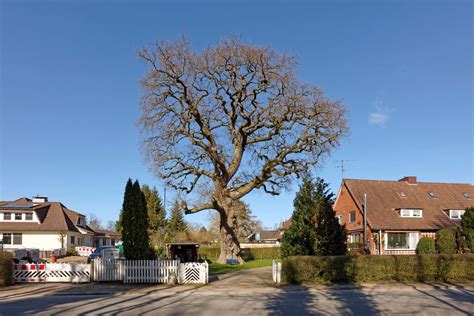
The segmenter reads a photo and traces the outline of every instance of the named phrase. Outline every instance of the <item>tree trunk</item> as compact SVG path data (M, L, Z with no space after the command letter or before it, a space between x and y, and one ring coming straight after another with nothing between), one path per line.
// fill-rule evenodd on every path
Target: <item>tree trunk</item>
M239 264L243 264L244 262L240 255L241 250L239 241L237 236L235 232L236 224L236 219L234 213L232 202L227 201L218 211L220 215L220 248L221 252L217 262L221 264L226 264L228 259L233 259L238 260Z

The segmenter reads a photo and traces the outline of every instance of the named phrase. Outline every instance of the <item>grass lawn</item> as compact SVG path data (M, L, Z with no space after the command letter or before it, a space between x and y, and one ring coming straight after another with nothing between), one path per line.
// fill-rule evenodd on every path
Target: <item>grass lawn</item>
M240 270L245 269L251 269L255 268L271 266L272 264L272 259L264 259L262 260L254 260L246 262L242 265L237 264L233 265L229 264L219 264L215 263L209 264L209 275L217 275Z

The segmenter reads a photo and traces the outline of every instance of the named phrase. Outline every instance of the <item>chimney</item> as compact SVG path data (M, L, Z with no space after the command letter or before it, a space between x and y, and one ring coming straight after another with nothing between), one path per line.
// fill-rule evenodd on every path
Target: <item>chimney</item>
M403 178L398 181L404 182L403 181L408 183L409 184L415 184L417 183L417 179L416 176L407 176Z
M44 203L48 202L48 198L47 197L43 197L37 196L36 197L32 197L32 202L35 203Z

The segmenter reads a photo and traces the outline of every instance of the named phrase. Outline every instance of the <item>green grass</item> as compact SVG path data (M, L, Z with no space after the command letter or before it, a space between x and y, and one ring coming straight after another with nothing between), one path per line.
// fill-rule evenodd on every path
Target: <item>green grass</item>
M242 265L237 264L233 265L229 264L221 264L213 263L209 264L209 275L215 275L227 273L240 270L257 268L271 266L272 264L272 259L265 259L261 260L254 260L246 262Z

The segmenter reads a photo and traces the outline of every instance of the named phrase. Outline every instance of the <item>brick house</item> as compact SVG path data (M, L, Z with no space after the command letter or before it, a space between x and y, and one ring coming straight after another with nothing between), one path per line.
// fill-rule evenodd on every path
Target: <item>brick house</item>
M367 227L366 231L368 248L371 254L414 254L419 239L425 236L434 238L437 230L446 227L458 227L465 209L474 206L474 186L470 184L440 183L418 182L416 177L410 176L397 181L365 180L343 179L334 206L336 216L339 220L340 224L345 225L348 232L348 243L363 244L363 215L364 193L367 199L366 216Z

